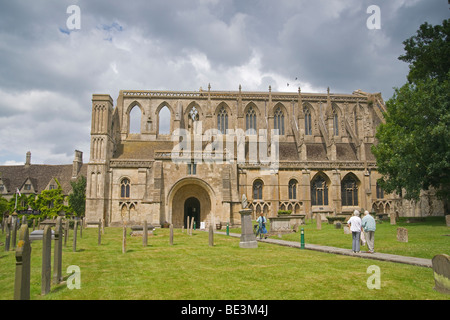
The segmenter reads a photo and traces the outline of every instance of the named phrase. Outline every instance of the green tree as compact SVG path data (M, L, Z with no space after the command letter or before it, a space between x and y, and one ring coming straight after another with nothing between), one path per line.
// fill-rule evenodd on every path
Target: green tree
M406 53L398 58L410 64L409 67L410 70L407 78L410 83L431 78L437 78L440 82L447 78L450 67L450 18L443 21L442 25L432 26L426 22L420 26L417 35L411 37L403 42Z
M439 197L447 204L450 200L450 83L449 36L449 20L445 20L442 26L433 27L426 23L421 26L417 35L404 42L406 54L398 58L411 63L407 83L400 88L396 88L393 97L386 102L387 111L385 115L386 122L378 127L376 135L378 143L371 148L377 160L378 171L384 176L378 182L385 191L390 192L395 191L400 194L405 191L405 198L418 200L421 190L427 190L431 187L435 188Z
M56 189L48 190L43 190L37 197L35 201L35 208L41 212L41 216L50 218L58 216L59 211L68 211L69 209L64 203L64 196L62 188L58 180L55 179L58 187Z
M71 181L71 184L73 191L69 196L69 205L76 216L80 217L84 215L85 213L86 191L86 179L84 176L80 176L76 181Z

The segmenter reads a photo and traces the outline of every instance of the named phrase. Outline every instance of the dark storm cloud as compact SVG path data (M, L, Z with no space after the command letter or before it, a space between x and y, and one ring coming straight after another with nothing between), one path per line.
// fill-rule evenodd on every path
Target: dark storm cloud
M198 90L200 86L206 88L209 82L215 90L237 90L240 83L244 90L267 90L270 84L273 91L296 91L299 85L303 91L325 91L328 85L332 92L350 93L357 89L372 92L381 92L386 100L392 95L394 86L400 86L406 81L407 65L396 58L403 53L403 41L414 34L422 22L437 24L448 16L448 3L444 0L361 1L357 0L336 1L288 0L281 1L257 0L234 1L230 0L101 1L74 0L32 1L16 0L0 2L0 163L23 163L25 152L31 149L34 163L72 163L74 149L83 150L86 162L89 157L89 135L91 115L91 97L93 93L107 93L116 99L120 89ZM380 6L381 13L381 30L369 30L365 24L369 15L366 11L371 4ZM81 11L81 29L71 31L66 23L71 14L65 11L71 5L78 5Z

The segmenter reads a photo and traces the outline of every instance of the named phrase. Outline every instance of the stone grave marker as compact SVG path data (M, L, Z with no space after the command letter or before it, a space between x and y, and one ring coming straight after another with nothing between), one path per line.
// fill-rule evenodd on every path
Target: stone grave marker
M146 247L148 243L148 229L147 220L144 220L143 233L143 246Z
M317 230L321 230L322 222L321 215L320 213L316 213L316 228Z
M173 244L174 237L173 224L170 224L170 245L174 245Z
M42 272L41 291L41 295L45 295L50 292L51 280L51 252L52 232L51 227L48 225L44 227L42 241L43 239L42 251Z
M98 245L101 245L102 228L102 223L100 218L99 220L98 227Z
M5 223L5 242L5 251L9 251L10 249L11 233L9 221L10 220L9 217Z
M124 225L123 228L123 234L122 249L122 253L126 253L126 225Z
M408 230L405 228L397 228L397 240L400 242L408 242Z
M390 224L392 225L396 225L396 213L390 213Z
M445 217L446 221L446 226L449 227L450 227L450 215L446 215Z
M255 234L253 233L251 216L252 212L252 209L243 209L239 211L239 212L241 216L241 233L239 246L242 248L256 248L258 247L258 243L257 243Z
M62 225L62 219L59 215L56 220L55 228L54 253L53 279L53 283L55 284L59 284L62 280L62 232L63 234Z
M433 257L432 262L432 267L435 281L435 285L434 290L444 294L450 294L450 256L445 254L441 254Z
M190 235L192 235L194 223L194 217L192 217L191 222L190 231Z
M209 227L209 246L214 246L214 233L212 224L210 224Z
M75 220L74 224L74 228L73 245L73 252L76 252L77 234L78 232L77 233L78 226L78 222L79 221Z
M15 214L13 213L12 217L11 230L12 234L11 235L12 249L15 250L16 246L17 228L17 214Z
M69 229L70 231L69 221L67 218L65 221L64 238L64 246L65 248L67 244L67 240L69 236Z
M14 300L30 300L30 284L31 262L31 248L29 239L28 226L26 225L22 225L19 231L19 242L18 242L15 254L16 258L15 282L14 291Z

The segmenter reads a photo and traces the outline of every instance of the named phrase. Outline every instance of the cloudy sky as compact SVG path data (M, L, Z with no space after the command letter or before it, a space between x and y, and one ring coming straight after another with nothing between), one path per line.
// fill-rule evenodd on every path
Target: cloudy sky
M404 53L402 42L414 34L422 23L440 24L450 15L448 0L345 0L339 1L321 0L162 0L99 1L65 0L30 1L26 0L0 0L0 164L24 164L26 151L32 152L32 163L49 164L72 164L75 148L84 152L84 163L89 161L91 98L93 93L110 94L115 101L120 89L155 89L196 91L211 84L212 90L237 90L240 83L243 90L256 90L267 91L270 84L273 91L297 91L300 85L303 92L325 92L328 86L332 93L350 93L357 89L369 92L381 92L385 101L393 95L393 87L399 87L407 81L408 65L396 59ZM367 28L377 22L375 12L366 10L373 4L379 7L380 29ZM80 14L69 9L72 5L78 6Z

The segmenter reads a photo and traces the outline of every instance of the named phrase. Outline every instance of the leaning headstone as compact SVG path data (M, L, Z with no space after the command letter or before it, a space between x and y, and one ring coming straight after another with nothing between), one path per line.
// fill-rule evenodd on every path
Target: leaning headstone
M408 230L405 228L397 228L397 240L400 242L408 242Z
M432 266L434 274L435 284L434 290L438 291L438 292L446 294L450 294L450 256L445 254L441 254L433 257L432 262Z
M48 224L44 229L43 233L42 258L42 272L41 291L41 295L45 295L50 292L51 278L51 250L52 232L51 228Z
M194 225L194 217L192 217L191 222L190 231L190 235L192 235L192 233Z
M53 278L53 282L54 284L58 284L61 282L62 278L62 235L63 231L62 226L62 218L58 217L56 220L54 236L54 245L55 243L54 250L54 257Z
M174 233L173 228L173 224L170 224L170 245L173 245Z
M16 268L15 275L14 298L16 300L30 300L30 284L31 262L31 248L29 238L28 229L28 225L22 225L19 231L19 242L18 242L15 254L16 254Z
M350 228L348 226L344 226L344 234L351 234Z
M209 227L209 246L214 246L214 233L212 224L210 224Z
M241 214L241 234L239 246L242 248L256 248L258 247L258 243L257 243L255 234L253 233L251 217L252 211L252 209L243 209L238 212Z

